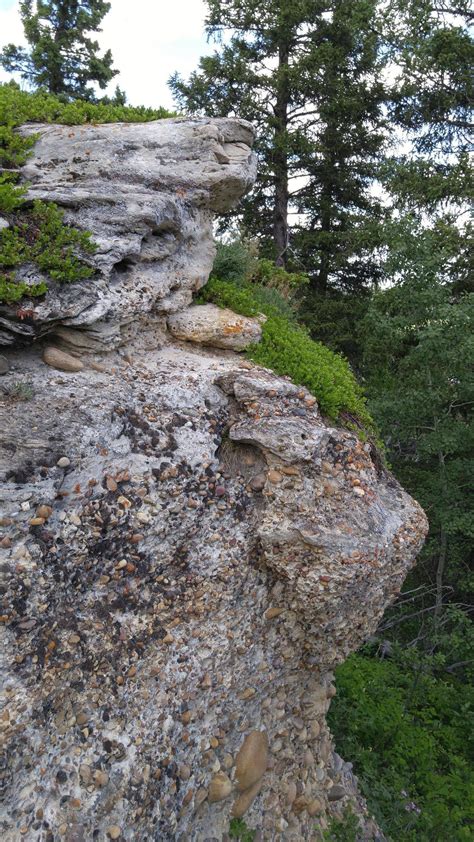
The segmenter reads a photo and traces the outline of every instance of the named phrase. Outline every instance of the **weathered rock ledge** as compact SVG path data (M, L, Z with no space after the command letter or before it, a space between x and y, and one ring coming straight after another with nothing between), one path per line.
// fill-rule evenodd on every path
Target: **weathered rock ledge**
M0 345L13 345L73 327L81 330L84 348L114 348L136 330L139 317L150 314L156 318L188 307L195 292L207 281L216 254L211 224L215 214L229 210L252 185L256 175L256 159L251 150L254 138L252 125L240 119L176 118L141 124L120 124L75 126L39 125L24 126L22 132L39 134L33 153L22 170L22 179L29 185L28 198L56 202L65 212L65 220L80 230L92 231L98 251L87 261L97 270L94 279L71 285L49 284L50 289L44 300L34 299L21 307L0 305ZM34 283L41 279L33 266L23 266L19 274L22 281Z
M81 130L45 128L29 169L33 191L69 206L70 220L90 228L101 245L102 276L86 287L52 291L30 322L5 318L5 333L38 339L37 343L6 349L0 396L0 551L2 555L2 725L6 760L1 835L4 842L85 842L115 839L161 842L220 842L228 839L229 818L243 816L261 842L317 842L330 817L351 804L361 820L361 839L381 838L362 801L349 765L335 753L325 716L334 692L332 669L372 633L387 604L395 597L425 537L426 516L354 433L326 424L309 392L224 350L214 351L179 341L166 332L165 314L189 304L192 291L205 281L212 260L211 207L220 210L242 193L253 172L246 123L199 121L164 121L176 135L176 158L161 161L155 127L99 127ZM156 189L159 207L165 192L182 222L183 239L166 226L157 233L158 251L148 252ZM188 338L196 340L194 312L184 317ZM176 159L186 171L188 188L177 185ZM116 263L132 253L141 257L118 272ZM84 151L71 177L78 135ZM74 351L75 357L58 356L55 343ZM109 161L98 182L98 161ZM147 130L153 133L152 152L145 143ZM172 157L168 138L163 154Z

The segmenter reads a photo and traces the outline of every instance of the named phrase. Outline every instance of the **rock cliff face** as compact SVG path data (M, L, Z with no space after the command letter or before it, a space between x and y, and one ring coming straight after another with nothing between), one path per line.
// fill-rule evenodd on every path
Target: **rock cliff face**
M427 531L425 515L352 432L327 425L310 393L227 352L184 343L164 331L161 314L188 304L192 290L205 281L212 257L210 207L222 211L252 180L253 164L241 133L249 140L249 128L237 121L172 122L186 146L159 146L166 126L87 128L81 141L64 129L47 128L27 172L38 177L34 191L65 203L71 195L70 218L91 228L101 243L102 280L79 293L58 291L56 315L42 311L41 330L62 327L83 368L61 371L41 361L41 344L6 351L11 369L3 379L1 473L4 669L2 725L6 744L6 807L1 821L2 839L83 842L111 839L198 842L227 840L230 818L242 816L260 840L317 840L329 817L351 803L361 820L361 839L381 838L366 812L349 766L334 751L325 717L334 690L331 670L373 632L383 611L399 589ZM176 186L176 159L184 161L179 190L196 198L197 204L179 205L194 233L172 253L181 253L182 279L161 271L171 257L143 259L144 218L154 218L152 191L158 189L157 206ZM119 168L122 191L100 191L88 163L97 148L128 150ZM103 326L120 346L105 355L89 344L92 331L103 340ZM117 263L133 253L140 258L114 281ZM78 305L65 320L60 307L63 293ZM76 157L77 178L66 186L64 174ZM203 146L210 151L208 165L197 152Z

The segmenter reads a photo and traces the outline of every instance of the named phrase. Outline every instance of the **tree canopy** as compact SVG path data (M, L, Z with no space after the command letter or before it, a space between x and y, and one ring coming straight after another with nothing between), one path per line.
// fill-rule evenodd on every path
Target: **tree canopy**
M263 251L280 265L307 270L314 288L325 291L329 287L358 287L367 285L378 270L369 255L378 241L378 224L383 211L370 190L383 144L385 88L380 78L384 61L375 25L377 0L302 0L292 3L275 0L232 2L208 0L207 32L220 43L217 51L201 60L199 67L186 82L176 73L169 83L180 106L189 112L223 116L237 114L252 121L257 128L259 167L256 189L238 210L245 234L259 238Z
M112 68L113 61L110 49L100 56L98 42L91 37L91 33L100 32L100 24L112 5L102 0L21 0L20 12L28 45L27 49L10 44L5 47L0 55L0 62L8 72L19 72L22 78L35 87L45 88L48 92L71 99L95 99L94 84L103 90L118 71Z

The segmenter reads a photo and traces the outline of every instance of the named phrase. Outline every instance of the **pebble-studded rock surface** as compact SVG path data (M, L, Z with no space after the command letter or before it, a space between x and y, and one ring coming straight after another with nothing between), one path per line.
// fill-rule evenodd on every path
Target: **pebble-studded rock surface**
M2 727L6 757L1 837L4 841L85 842L108 839L201 842L227 840L231 816L243 818L259 840L318 841L331 815L340 815L349 803L361 818L361 839L382 838L366 812L349 765L336 755L324 717L335 691L330 670L372 632L384 608L397 592L422 543L427 524L423 513L353 433L330 426L321 418L314 397L287 381L242 361L234 354L157 342L151 332L149 341L125 354L83 357L83 370L64 373L43 363L38 348L7 353L10 370L2 379L1 514L3 664Z

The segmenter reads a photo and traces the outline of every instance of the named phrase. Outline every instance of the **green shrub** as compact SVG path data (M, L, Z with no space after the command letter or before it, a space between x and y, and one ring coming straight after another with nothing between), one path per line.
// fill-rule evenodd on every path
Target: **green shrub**
M233 818L230 823L229 834L230 838L238 840L241 842L253 842L255 831L248 828L244 820Z
M212 276L226 281L237 283L247 280L255 264L256 256L253 250L245 243L240 240L234 240L228 243L217 242L217 249L212 272Z
M95 250L89 234L78 231L64 223L62 214L55 205L37 201L31 205L25 202L26 187L18 186L19 169L25 162L35 142L35 135L24 137L15 130L19 125L29 122L45 122L78 125L86 123L133 122L154 120L173 115L162 109L135 108L107 103L93 103L80 101L66 102L43 91L32 93L21 91L16 83L0 84L0 165L5 170L0 175L0 213L10 224L10 228L0 230L0 302L11 304L19 301L26 296L30 298L44 295L47 291L47 283L43 280L32 283L16 280L15 269L22 264L31 263L42 273L58 283L69 283L91 278L95 271L82 259Z
M291 301L284 297L279 290L263 286L252 284L251 288L253 296L259 307L259 311L268 315L280 316L295 324L298 324L298 315Z
M249 350L248 355L256 363L273 369L277 374L290 376L297 385L303 385L317 397L322 412L336 420L344 410L353 415L365 425L370 427L371 420L366 408L363 394L354 377L346 360L318 342L314 342L302 328L291 324L284 318L271 316L263 326L262 341Z
M197 301L201 303L211 302L222 308L229 308L242 315L249 317L254 317L263 312L255 295L251 285L235 284L231 282L217 279L213 274L208 282L200 291Z
M25 402L31 400L35 395L33 384L29 381L18 380L10 384L2 385L0 388L4 395L14 400Z
M309 284L309 276L305 273L300 273L290 272L281 267L276 266L270 259L259 259L256 264L249 278L253 282L269 288L278 290L284 297L289 297L296 291Z
M87 279L94 275L94 270L79 259L78 254L92 253L95 249L88 232L81 232L63 224L63 213L54 205L35 200L32 207L19 212L12 218L10 228L0 231L0 252L2 267L7 270L0 275L0 299L12 304L24 296L35 297L42 295L48 290L44 281L34 284L16 281L11 271L22 264L33 263L44 273L57 282L64 283Z
M356 774L371 811L382 828L394 842L443 842L448 839L463 842L471 841L474 818L474 773L471 761L474 754L472 719L474 711L474 699L471 687L455 680L443 680L434 676L424 664L416 665L416 669L407 669L407 653L402 653L399 660L381 660L362 654L352 655L336 672L336 683L338 692L331 706L329 720L339 752L353 761Z
M7 126L7 131L19 125L30 122L37 123L55 123L69 125L95 124L117 122L146 122L176 115L161 108L155 109L98 102L93 102L78 100L67 102L43 90L32 92L23 91L14 83L0 84L0 111L3 126Z
M335 817L331 818L328 829L323 834L323 838L324 842L357 842L359 830L359 823L356 817L350 808L346 808L343 818L339 819Z
M349 413L368 430L372 429L372 422L366 408L363 394L346 360L320 343L314 342L300 326L283 311L288 307L283 297L273 290L274 301L270 303L264 300L268 290L255 284L236 284L213 277L201 291L198 301L211 301L221 307L227 307L243 315L255 316L262 312L268 317L263 327L261 342L248 349L247 356L262 366L273 369L277 374L290 376L295 383L306 387L315 395L323 412L335 420L343 413Z
M309 283L309 277L304 273L290 272L281 267L276 266L274 262L265 258L258 258L258 245L254 242L246 242L239 239L235 239L227 243L218 242L216 256L210 277L240 285L250 282L258 287L256 288L275 291L288 302L292 299L296 291Z

